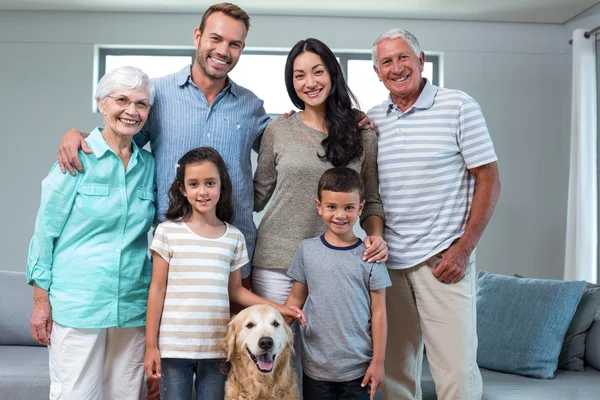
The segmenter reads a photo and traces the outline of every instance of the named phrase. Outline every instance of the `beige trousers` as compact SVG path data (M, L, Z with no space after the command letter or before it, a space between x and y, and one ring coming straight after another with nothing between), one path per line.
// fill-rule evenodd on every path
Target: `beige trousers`
M386 377L384 388L384 399L391 400L422 399L420 384L424 344L439 400L480 400L482 395L482 382L480 372L476 362L477 344L476 321L476 286L475 253L474 251L466 268L464 278L456 284L447 284L438 281L431 271L442 260L436 255L411 268L400 270L388 270L392 281L392 286L387 292L388 337L385 367Z
M145 337L145 327L90 329L78 329L61 326L54 321L49 349L49 360L51 384L49 400L136 400L140 398L144 375Z

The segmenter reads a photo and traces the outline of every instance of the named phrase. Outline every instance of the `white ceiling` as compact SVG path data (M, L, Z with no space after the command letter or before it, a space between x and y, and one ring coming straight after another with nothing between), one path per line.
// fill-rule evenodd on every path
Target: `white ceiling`
M236 3L252 16L261 14L274 15L345 16L402 18L407 19L433 19L510 22L563 23L599 2L600 0L236 0L229 0ZM206 8L220 0L0 0L0 10L59 10L84 11L157 12L185 12L202 13Z

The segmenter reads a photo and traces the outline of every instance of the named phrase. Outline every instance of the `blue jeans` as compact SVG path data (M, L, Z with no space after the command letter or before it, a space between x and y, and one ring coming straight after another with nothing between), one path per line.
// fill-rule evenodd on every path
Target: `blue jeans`
M190 400L192 397L192 389L194 385L194 373L196 378L195 381L196 400L222 400L224 397L224 387L226 379L226 375L221 372L221 363L224 361L220 359L186 359L162 358L161 361L162 372L160 384L160 396L161 400Z
M303 400L370 400L369 390L369 386L361 387L362 377L351 381L341 382L332 382L315 380L304 374L303 377ZM378 391L375 396L375 399L380 399L382 394Z

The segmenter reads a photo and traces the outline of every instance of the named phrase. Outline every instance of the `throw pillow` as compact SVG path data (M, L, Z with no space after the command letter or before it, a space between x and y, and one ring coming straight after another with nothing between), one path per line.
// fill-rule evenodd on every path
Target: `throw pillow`
M585 364L584 360L586 348L586 339L589 330L596 316L600 311L600 288L589 288L585 290L569 326L564 339L561 352L559 356L558 367L559 369L575 371L585 371Z
M510 277L481 271L478 276L477 305L477 328L479 343L477 361L480 366L494 370L539 378L552 378L556 369L564 337L586 285L585 281L559 281Z

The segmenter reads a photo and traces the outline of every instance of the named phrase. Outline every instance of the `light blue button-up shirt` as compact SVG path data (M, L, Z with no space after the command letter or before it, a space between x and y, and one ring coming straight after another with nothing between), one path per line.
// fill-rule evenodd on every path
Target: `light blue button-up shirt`
M265 112L262 101L250 91L236 84L229 79L227 87L222 90L210 106L202 91L192 82L190 65L176 73L153 80L156 91L155 101L147 123L135 138L136 143L141 147L150 141L152 151L156 158L157 168L157 188L158 220L162 221L169 205L168 191L175 177L175 166L180 158L188 151L197 147L208 146L215 148L223 158L228 168L233 186L233 204L235 213L232 224L244 234L248 249L249 258L252 259L256 238L256 229L252 216L254 199L251 160L251 149L258 150L262 133L270 121L270 117ZM243 277L250 275L250 263L241 268Z
M151 271L151 265L148 255L148 234L155 212L155 161L150 153L133 144L133 152L126 171L118 156L108 145L101 134L101 128L96 128L86 140L94 154L87 155L80 151L80 159L86 172L75 176L62 173L56 163L42 184L42 198L30 247L27 268L27 281L48 291L53 319L61 325L77 328L131 327L145 325L145 316Z

